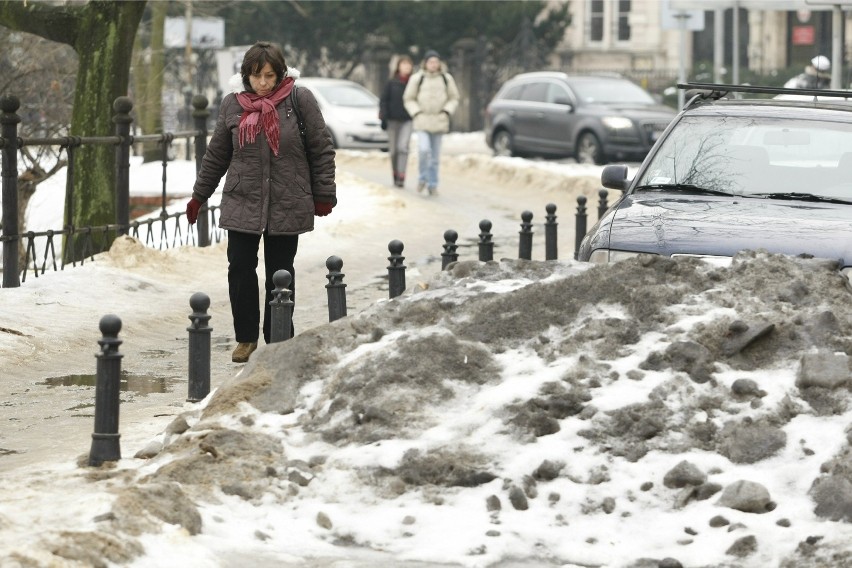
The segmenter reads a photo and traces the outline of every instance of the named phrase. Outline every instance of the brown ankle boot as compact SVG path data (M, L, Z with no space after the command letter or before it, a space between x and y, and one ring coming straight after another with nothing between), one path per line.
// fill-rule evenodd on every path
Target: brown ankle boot
M257 342L240 342L237 346L232 355L232 362L242 363L247 362L251 353L255 351L257 347Z

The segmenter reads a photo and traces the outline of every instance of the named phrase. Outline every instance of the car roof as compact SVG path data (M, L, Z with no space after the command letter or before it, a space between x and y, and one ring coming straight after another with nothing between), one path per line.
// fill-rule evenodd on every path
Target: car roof
M320 86L332 86L336 85L341 86L355 86L363 88L367 90L366 87L358 82L346 79L322 77L299 77L296 81L297 84Z
M745 85L705 84L688 83L678 85L679 88L687 88L687 102L684 106L684 111L693 114L702 110L715 109L714 113L723 114L742 111L761 114L765 116L775 114L786 117L812 117L819 111L846 113L852 112L852 91L794 89ZM792 96L796 98L754 98L754 94L773 94L777 96ZM728 98L732 93L744 93L745 98Z
M616 73L602 73L572 74L556 71L540 71L538 72L531 72L523 73L513 76L509 81L518 81L534 79L548 79L575 80L579 81L586 80L619 80L624 81L628 79L621 75Z
M810 103L802 101L754 100L742 99L744 100L717 101L712 104L706 104L690 107L684 110L684 115L727 116L736 115L762 117L777 117L787 119L801 118L848 121L852 121L852 104L834 103Z

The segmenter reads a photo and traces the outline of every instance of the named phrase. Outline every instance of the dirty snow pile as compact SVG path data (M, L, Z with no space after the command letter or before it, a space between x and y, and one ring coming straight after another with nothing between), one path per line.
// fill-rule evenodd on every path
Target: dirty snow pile
M67 495L46 494L72 514L88 503L74 526L42 526L29 532L4 511L0 531L20 532L10 565L251 566L444 566L815 567L852 565L852 458L847 429L852 413L848 355L852 342L852 298L847 282L829 262L743 252L726 268L692 260L643 256L608 266L514 260L457 262L429 281L410 286L404 295L258 350L239 374L183 413L134 457L98 468L70 467L63 473Z

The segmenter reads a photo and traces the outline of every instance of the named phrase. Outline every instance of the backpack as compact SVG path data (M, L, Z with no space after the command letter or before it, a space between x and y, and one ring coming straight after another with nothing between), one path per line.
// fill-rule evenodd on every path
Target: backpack
M425 79L425 73L422 73L418 84L418 93L423 83ZM445 88L449 87L448 86L448 81L445 73L441 73L441 76L445 84Z

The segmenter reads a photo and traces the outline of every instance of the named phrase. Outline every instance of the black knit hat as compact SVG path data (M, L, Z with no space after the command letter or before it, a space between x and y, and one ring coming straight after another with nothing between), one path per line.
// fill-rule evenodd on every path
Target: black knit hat
M430 49L425 52L424 58L424 62L433 57L437 58L440 60L441 58L438 52Z

